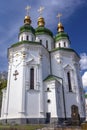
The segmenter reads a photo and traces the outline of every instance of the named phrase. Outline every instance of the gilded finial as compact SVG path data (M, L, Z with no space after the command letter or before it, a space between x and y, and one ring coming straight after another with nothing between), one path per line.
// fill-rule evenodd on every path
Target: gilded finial
M29 12L31 8L31 6L28 6L24 9L26 10L26 15L24 21L25 24L31 24L31 20L29 14Z
M63 32L64 30L64 28L61 22L60 23L60 19L62 15L62 14L59 13L56 17L57 17L59 22L58 23L58 29L57 27L58 32Z
M45 24L44 18L42 17L42 13L44 9L44 7L40 7L38 10L38 11L40 15L38 19L38 26L44 26Z

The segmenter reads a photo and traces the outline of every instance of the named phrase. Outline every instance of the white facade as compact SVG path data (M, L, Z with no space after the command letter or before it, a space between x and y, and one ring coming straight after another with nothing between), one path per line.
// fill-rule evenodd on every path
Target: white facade
M53 37L45 33L40 35L40 34L36 35L31 32L27 32L25 31L19 34L19 43L15 44L15 47L14 45L9 48L8 53L9 66L8 69L8 80L7 89L3 91L2 111L1 114L1 121L5 121L10 123L14 122L19 124L20 123L43 123L66 119L71 119L71 108L73 105L78 107L78 111L81 119L85 119L84 104L83 91L81 78L79 70L79 61L80 59L78 55L74 50L70 48L70 44L68 39L66 37L65 40L61 38L60 41L55 42ZM41 42L40 40L42 40L42 44ZM48 45L45 44L47 43Z

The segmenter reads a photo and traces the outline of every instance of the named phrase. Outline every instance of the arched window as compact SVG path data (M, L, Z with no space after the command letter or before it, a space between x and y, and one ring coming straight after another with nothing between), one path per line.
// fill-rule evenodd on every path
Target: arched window
M64 42L64 47L66 47L66 42Z
M26 36L26 40L28 41L29 40L29 36Z
M48 50L48 40L46 40L46 47Z
M31 68L30 71L30 89L34 89L34 68Z
M59 42L59 47L61 47L60 44Z
M21 38L21 41L23 41L23 35Z
M40 40L41 45L42 44L42 40Z
M71 81L70 72L67 72L67 76L68 82L69 92L73 92L72 91Z

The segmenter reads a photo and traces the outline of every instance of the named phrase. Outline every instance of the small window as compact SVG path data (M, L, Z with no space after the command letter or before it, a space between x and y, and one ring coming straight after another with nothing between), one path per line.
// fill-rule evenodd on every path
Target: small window
M40 40L41 45L42 44L42 40Z
M69 91L70 92L72 92L71 80L70 73L69 71L67 74L68 83Z
M26 40L28 41L29 40L29 36L26 36Z
M21 41L23 41L23 35L21 38Z
M47 92L48 91L51 89L47 88Z
M64 42L64 47L66 47L66 42Z
M47 103L50 103L50 99L49 100L48 98Z
M59 47L61 47L60 44L59 42Z
M30 71L30 89L34 89L34 68L31 68Z
M48 40L46 40L46 47L48 50Z

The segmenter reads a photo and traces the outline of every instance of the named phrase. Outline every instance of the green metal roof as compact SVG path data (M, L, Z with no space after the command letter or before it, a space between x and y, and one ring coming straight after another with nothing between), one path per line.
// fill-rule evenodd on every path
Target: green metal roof
M18 42L12 45L11 47L15 47L18 46L22 44L28 44L37 45L41 45L41 43L40 42L30 41L20 41L22 42Z
M54 75L50 75L46 77L43 81L50 81L60 79L62 80L63 79Z
M52 37L53 37L53 33L48 29L43 26L39 26L41 27L37 27L35 30L35 34L38 35L46 34L51 36Z
M35 34L35 30L31 25L27 24L26 24L21 27L20 28L20 33L25 32L33 32L31 33Z
M58 32L60 33L56 34L55 39L55 41L58 41L62 39L68 39L70 42L68 34L64 32Z

